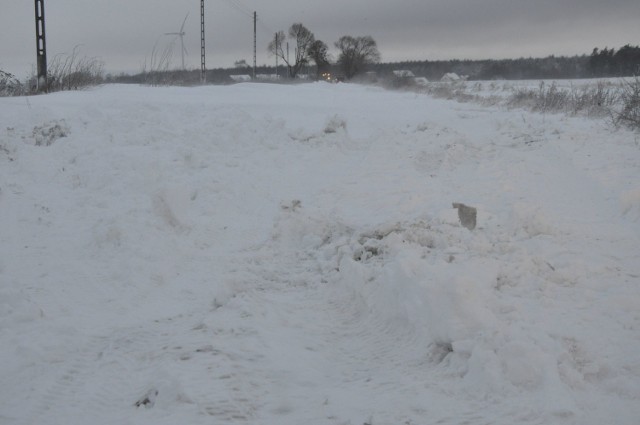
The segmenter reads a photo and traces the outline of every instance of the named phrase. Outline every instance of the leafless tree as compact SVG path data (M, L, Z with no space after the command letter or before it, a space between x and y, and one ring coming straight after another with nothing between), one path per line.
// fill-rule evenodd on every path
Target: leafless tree
M346 79L350 79L359 73L362 72L367 64L380 62L381 57L374 39L370 36L357 37L347 36L343 36L334 44L339 50L338 64L344 73Z
M309 48L315 41L315 35L310 31L301 23L295 23L290 28L288 32L288 39L292 41L293 47L293 60L289 58L289 53L287 47L287 38L282 30L278 32L268 46L268 51L272 54L282 59L289 69L289 78L295 78L303 67L309 62Z
M319 40L315 40L309 47L308 51L308 55L314 62L316 66L316 78L320 79L322 74L328 71L330 64L330 56L328 52L328 47L323 41Z

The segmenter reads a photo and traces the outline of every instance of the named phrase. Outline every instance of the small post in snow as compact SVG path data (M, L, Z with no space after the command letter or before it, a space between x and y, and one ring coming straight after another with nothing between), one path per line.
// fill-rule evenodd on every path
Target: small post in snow
M468 206L461 203L452 203L453 208L457 209L460 222L461 222L462 226L470 230L474 230L476 226L477 220L477 209L473 207Z

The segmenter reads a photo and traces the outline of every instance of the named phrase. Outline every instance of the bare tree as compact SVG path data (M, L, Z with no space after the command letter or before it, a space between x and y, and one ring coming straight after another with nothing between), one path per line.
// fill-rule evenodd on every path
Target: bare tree
M288 68L290 78L295 78L300 71L309 61L309 56L308 52L309 48L315 41L315 36L302 23L296 23L291 26L288 33L288 39L292 41L293 46L293 60L289 56L287 38L282 30L278 32L268 46L268 52L281 58Z
M313 60L316 66L316 78L320 79L322 74L328 71L330 64L330 56L328 52L328 47L323 41L319 40L315 40L309 47L307 52L310 59Z
M338 63L344 73L346 79L350 79L362 71L367 64L376 63L380 61L381 57L374 39L370 36L359 37L343 36L334 44L340 51L338 59Z

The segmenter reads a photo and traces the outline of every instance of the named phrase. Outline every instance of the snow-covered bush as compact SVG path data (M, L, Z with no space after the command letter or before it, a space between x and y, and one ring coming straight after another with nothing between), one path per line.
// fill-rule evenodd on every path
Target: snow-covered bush
M4 71L0 70L0 96L15 96L23 94L23 86L16 77L11 74Z
M464 81L455 81L453 82L437 82L429 83L425 88L426 93L434 97L460 101L461 102L467 102L476 100L476 96L472 95L468 93L467 86Z
M70 131L69 127L64 120L55 120L39 126L34 127L32 134L36 146L50 146L57 140L61 138L69 136Z

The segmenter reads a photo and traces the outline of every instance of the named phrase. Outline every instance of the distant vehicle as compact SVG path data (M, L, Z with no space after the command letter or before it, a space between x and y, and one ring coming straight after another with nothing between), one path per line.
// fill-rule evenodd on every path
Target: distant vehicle
M335 77L329 72L326 72L321 74L322 80L333 83L337 83L339 80L339 79Z

